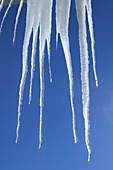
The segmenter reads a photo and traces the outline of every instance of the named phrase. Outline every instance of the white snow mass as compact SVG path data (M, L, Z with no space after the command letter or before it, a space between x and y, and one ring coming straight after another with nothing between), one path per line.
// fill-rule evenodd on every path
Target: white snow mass
M51 38L52 12L53 0L27 0L27 8L26 23L25 34L24 38L22 56L23 54L22 70L22 74L19 91L18 117L18 120L16 134L16 143L18 142L19 134L20 123L21 109L23 98L24 87L25 85L27 73L27 69L28 48L31 35L33 33L32 49L31 60L31 77L30 81L29 100L29 105L32 98L32 85L35 67L35 58L37 46L38 31L40 26L39 39L39 56L40 78L40 114L39 137L39 148L41 148L42 142L42 121L43 117L44 95L44 57L45 45L47 41L48 60L49 66L50 82L52 82L52 76L50 62L50 44ZM88 47L87 43L86 20L86 12L87 12L89 28L90 35L91 41L91 47L93 64L93 68L96 85L98 87L98 81L97 77L95 63L96 65L95 56L95 45L93 29L92 11L91 4L91 0L75 0L76 8L77 18L79 25L79 40L80 50L81 72L82 93L83 113L85 128L85 139L86 145L88 152L88 161L90 161L91 150L89 142L89 127L90 129L89 120L89 66ZM70 98L72 113L72 120L74 140L75 144L78 141L75 128L75 113L73 97L74 97L73 86L74 84L73 79L73 75L71 58L69 41L68 30L70 11L71 4L71 0L56 0L56 45L58 42L58 33L63 47L67 67L69 80ZM16 31L19 18L22 8L24 0L20 0L19 8L17 13L14 31L13 43L15 43ZM3 17L0 28L0 33L3 26L4 21L13 2L13 0L10 0L10 2ZM0 4L0 11L2 10L3 6L5 0L2 0Z

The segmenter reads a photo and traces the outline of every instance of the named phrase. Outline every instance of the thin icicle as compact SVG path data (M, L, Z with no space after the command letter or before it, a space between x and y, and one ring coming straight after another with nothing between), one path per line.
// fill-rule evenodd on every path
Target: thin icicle
M4 2L6 0L2 0L0 6L0 13L2 9L3 8Z
M16 19L14 31L13 41L13 45L15 42L16 33L18 21L21 11L23 5L23 1L25 0L21 0L20 3L17 14Z
M19 134L20 120L21 112L21 108L23 97L23 93L26 79L27 73L27 62L28 50L29 42L32 30L32 18L30 14L30 12L27 12L28 17L27 15L26 20L26 27L24 40L23 49L23 61L22 65L23 63L22 76L20 86L19 93L19 97L18 112L18 120L16 134L16 143L18 142ZM30 10L29 8L28 11Z
M47 43L48 55L49 68L50 81L52 84L52 74L51 70L50 57L50 39L51 38L47 39Z
M33 27L33 36L32 49L31 63L31 74L30 85L29 98L29 105L31 103L32 93L32 85L34 73L35 67L35 59L36 51L37 39L38 29L38 25L37 28L34 29Z
M42 140L42 114L43 108L44 92L44 52L46 40L47 40L47 42L47 45L50 45L50 41L49 42L48 39L49 41L50 39L51 31L51 22L52 8L53 0L44 0L43 2L41 1L42 4L41 5L42 8L39 10L41 10L40 12L41 16L40 21L40 49L39 47L40 53L39 59L40 63L40 118L39 135L39 148L41 148ZM48 55L50 55L49 51L48 50ZM50 59L49 57L49 61L50 63ZM49 64L49 68L50 70L50 66ZM50 77L51 79L51 75L50 73Z
M44 53L45 43L42 37L41 28L40 29L40 53L39 57L40 69L40 119L39 134L39 150L41 148L42 142L42 116L43 108L44 102L43 104L44 96Z
M76 5L77 17L79 25L79 39L80 49L81 65L81 73L82 89L82 94L83 110L83 115L85 123L85 140L88 151L88 161L90 161L90 157L91 151L89 143L89 80L88 76L89 70L88 66L89 66L87 44L87 40L86 27L86 23L85 6L85 1L83 0L76 0Z
M12 4L14 0L11 0L4 15L2 20L0 28L0 32L1 32L3 25L5 19Z
M50 60L50 45L51 33L51 29L52 25L51 27L52 23L52 8L53 0L51 0L50 9L49 15L48 18L49 18L48 21L48 31L47 44L48 55L49 69L50 81L52 84L52 74Z
M95 52L94 48L95 44L94 37L93 27L92 12L91 4L91 0L86 0L86 6L88 17L89 28L91 40L91 46L92 52L93 66L94 73L96 84L96 86L98 86L98 82L96 70L96 66L94 65L96 65L95 56Z
M56 30L57 34L56 36L57 38L57 42L58 40L58 34L59 32L60 36L64 52L65 56L65 58L67 66L68 74L69 78L70 90L71 106L72 110L72 114L73 130L75 144L77 142L77 138L75 128L75 115L73 99L74 94L73 91L73 76L71 60L69 45L68 30L69 18L70 8L71 0L56 0L56 26L57 32Z

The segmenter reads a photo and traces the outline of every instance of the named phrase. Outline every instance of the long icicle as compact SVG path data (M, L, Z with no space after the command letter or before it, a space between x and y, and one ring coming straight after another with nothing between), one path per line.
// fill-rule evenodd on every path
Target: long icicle
M91 0L86 0L86 6L88 17L89 28L91 40L91 48L92 52L93 66L94 75L96 83L96 86L98 86L98 80L96 71L96 67L95 64L96 66L95 56L95 52L94 48L95 44L94 37L93 27L92 12L91 4Z
M21 112L21 108L23 97L23 93L26 79L27 71L27 64L28 48L29 42L32 30L32 18L29 11L30 10L28 7L28 10L26 20L26 27L24 40L23 49L23 61L22 65L23 63L22 76L20 86L19 93L19 97L18 112L18 120L16 134L16 143L18 142L19 134L20 120Z
M43 43L43 41L41 31L41 27L40 29L40 52L39 56L40 70L40 119L39 134L39 150L41 148L42 142L42 116L43 108L44 102L43 104L44 96L44 53L45 43Z
M58 41L58 34L59 32L60 36L64 52L65 56L65 58L67 66L68 74L69 78L70 94L71 103L72 113L72 120L73 128L74 140L76 144L77 140L77 139L75 127L75 115L73 99L74 94L73 89L73 76L72 67L70 51L69 46L68 29L69 20L70 8L71 0L56 0L56 22L57 36L56 34L57 40L55 41Z
M21 0L20 3L17 14L16 19L14 30L13 43L14 45L15 41L16 34L17 26L18 22L21 11L23 5L23 1L25 0Z
M51 17L50 17L52 14L52 10L53 0L45 0L42 2L41 0L42 4L41 14L40 23L40 45L39 50L40 50L39 54L40 68L40 117L39 134L39 149L41 148L42 142L42 116L43 108L44 92L44 52L46 40L47 40L47 42L50 46L50 42L51 28ZM49 59L49 64L50 64L50 57ZM50 69L50 65L49 65L49 69ZM49 52L48 55L50 55ZM50 77L51 79L51 74Z
M82 95L83 111L83 115L85 123L85 140L88 151L88 161L90 161L91 147L90 149L89 140L89 80L88 76L89 70L88 66L89 66L88 56L87 41L86 27L86 23L85 6L85 1L83 0L76 0L76 5L77 17L79 25L79 38L80 50L81 66L81 74L82 90Z

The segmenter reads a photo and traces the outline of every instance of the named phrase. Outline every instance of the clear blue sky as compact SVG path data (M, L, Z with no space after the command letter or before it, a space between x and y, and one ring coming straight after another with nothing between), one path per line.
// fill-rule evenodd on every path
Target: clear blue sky
M22 48L24 35L25 23L26 5L24 5L19 22L18 27L15 46L12 45L13 32L16 13L18 6L13 6L10 11L5 21L2 32L0 36L0 170L78 170L113 170L113 0L105 1L100 0L96 1L92 0L95 40L96 42L96 51L97 71L99 79L99 88L95 87L92 65L91 53L89 44L90 68L89 76L90 80L90 143L92 151L91 158L91 162L87 162L87 151L84 139L84 122L82 114L81 88L80 71L80 62L78 38L78 25L75 12L74 1L72 1L69 30L70 44L74 77L74 91L75 97L74 99L76 115L76 127L78 139L78 143L74 145L72 126L72 115L70 102L68 77L61 42L58 43L58 49L56 52L55 35L55 12L53 12L53 17L51 47L51 63L53 79L53 84L49 83L48 63L47 58L47 52L45 52L45 95L43 117L43 142L41 151L38 148L39 112L39 78L38 51L36 58L36 68L33 83L33 93L31 105L28 105L28 99L30 76L30 64L31 42L29 48L29 69L24 94L24 98L22 107L22 111L19 144L15 144L17 117L18 96L19 86L21 76ZM4 12L6 8L4 8L0 15L0 22ZM88 41L90 45L89 32L88 34Z

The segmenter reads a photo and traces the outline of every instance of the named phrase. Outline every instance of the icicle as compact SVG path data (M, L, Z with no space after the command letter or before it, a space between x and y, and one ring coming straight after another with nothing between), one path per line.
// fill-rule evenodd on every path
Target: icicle
M41 16L40 21L40 49L39 47L40 53L40 61L39 59L40 63L40 120L39 137L39 148L41 148L42 140L42 115L43 107L44 91L44 55L45 43L47 39L47 43L48 47L50 46L50 42L51 28L51 22L52 8L53 0L45 0L43 2L41 1L42 3L41 7L42 7L40 12ZM50 53L48 53L49 57L50 57ZM50 69L50 64L49 66L49 71ZM51 74L50 76L50 81L51 79ZM50 58L49 59L49 64L50 62ZM49 51L49 48L48 49Z
M1 32L3 25L5 19L11 6L13 2L13 0L11 0L4 15L2 20L0 28L0 32Z
M41 27L40 30L40 53L39 58L40 56L39 60L40 64L40 120L39 135L39 150L41 148L42 140L42 117L43 107L44 103L43 105L44 93L44 53L45 43L42 37Z
M49 18L48 21L48 28L47 33L48 31L47 44L48 55L49 69L50 81L52 84L52 74L51 70L50 57L50 40L51 36L50 38L51 34L51 29L52 25L51 27L52 23L51 24L52 20L52 10L53 0L51 0L51 3L49 11L50 9L50 11L48 15L49 15L48 18Z
M20 119L21 112L21 108L23 97L23 93L26 79L27 71L27 62L28 50L29 42L32 30L32 16L30 12L29 3L28 4L27 12L26 23L26 27L24 40L23 49L23 61L22 65L23 63L22 76L20 86L19 93L19 97L18 112L18 120L16 134L17 135L16 138L16 144L18 141L19 135Z
M4 2L6 0L2 0L0 4L0 13L2 9L3 8Z
M70 7L71 0L56 0L56 26L57 32L56 30L57 34L56 36L57 38L57 42L58 40L58 34L59 32L62 44L64 50L65 58L67 66L69 79L70 89L71 106L72 110L72 114L73 130L75 144L77 142L77 138L75 128L75 114L73 100L73 76L71 60L69 45L68 30L69 19Z
M17 13L15 25L14 32L13 41L13 45L15 42L16 32L18 21L21 11L23 5L23 1L25 0L21 0L20 3L19 8Z
M51 70L50 57L50 39L51 38L47 39L47 45L48 53L48 57L49 69L50 81L52 84L52 74Z
M31 103L32 91L32 83L34 74L33 76L35 68L35 57L36 51L37 39L38 29L38 25L37 28L33 28L33 36L32 49L31 63L31 74L30 85L29 98L29 105Z
M86 0L86 6L88 17L89 28L91 40L91 46L92 52L93 66L94 73L96 84L96 86L98 86L98 82L96 70L95 65L96 64L95 59L95 52L94 48L95 44L94 38L93 27L92 12L91 4L91 0Z
M83 0L76 0L76 5L77 17L79 25L79 39L80 49L81 65L81 73L82 89L82 95L83 109L83 113L85 124L85 138L86 144L88 151L88 161L90 161L90 157L91 151L89 143L89 81L88 74L89 70L88 66L89 62L88 60L87 39L86 28L86 24L85 7L85 1Z

